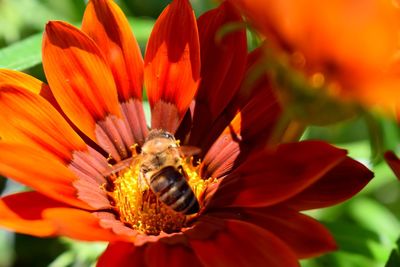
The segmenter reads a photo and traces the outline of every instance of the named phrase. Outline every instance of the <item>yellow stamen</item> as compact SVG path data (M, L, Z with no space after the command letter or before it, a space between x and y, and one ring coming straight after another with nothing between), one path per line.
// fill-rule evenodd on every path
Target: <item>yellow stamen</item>
M117 173L113 179L113 191L108 193L114 201L115 208L119 215L119 219L127 225L140 232L149 235L157 235L162 231L168 233L177 232L185 226L187 216L181 213L175 211L161 202L151 190L140 174L140 163L138 155L133 155L131 164L125 169ZM199 176L199 167L194 167L191 159L182 158L182 167L187 176L188 182L197 198L201 195L209 184L215 182L214 178L205 180Z

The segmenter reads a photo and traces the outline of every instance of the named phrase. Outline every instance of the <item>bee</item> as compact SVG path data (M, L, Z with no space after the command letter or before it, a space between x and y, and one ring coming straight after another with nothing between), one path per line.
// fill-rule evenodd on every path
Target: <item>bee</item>
M150 132L141 148L140 155L137 156L139 161L140 167L139 175L138 179L143 179L151 190L160 201L175 211L187 215L193 214L198 212L200 208L199 203L193 191L187 181L187 176L182 167L182 155L195 154L200 153L199 149L192 147L180 147L172 134L166 131L157 129ZM103 174L106 176L116 173L129 166L135 160L127 159L112 166L111 170Z

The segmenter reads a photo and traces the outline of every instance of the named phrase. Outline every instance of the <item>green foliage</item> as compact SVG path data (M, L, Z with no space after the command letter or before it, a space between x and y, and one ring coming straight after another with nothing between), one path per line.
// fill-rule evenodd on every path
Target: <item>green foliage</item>
M4 68L18 70L24 70L35 66L41 63L41 46L42 34L36 34L19 42L4 48L0 50L0 68Z
M0 49L0 68L4 68L18 70L25 70L35 66L41 63L42 56L41 51L42 33L38 33L12 45L8 46L4 48ZM146 43L151 31L152 27L155 21L151 19L146 19L130 18L129 20L133 28L134 33L143 51L145 49Z
M385 266L386 267L396 267L400 266L400 238L399 238L396 243L396 248L393 249L391 253L388 261Z
M59 239L53 238L40 239L25 235L19 235L19 234L15 236L15 259L14 266L24 266L37 267L46 266L63 251L68 248L65 245L61 243Z

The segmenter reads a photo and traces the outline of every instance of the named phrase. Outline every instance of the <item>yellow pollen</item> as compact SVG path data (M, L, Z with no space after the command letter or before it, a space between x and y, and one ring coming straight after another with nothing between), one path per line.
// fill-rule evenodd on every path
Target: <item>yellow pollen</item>
M161 231L168 233L179 232L185 225L188 216L175 211L160 201L157 197L150 189L144 178L140 175L140 162L137 155L133 155L132 160L129 166L115 174L109 177L113 184L111 192L107 192L114 202L114 206L119 215L119 220L135 230L148 235L158 235ZM182 158L182 168L186 175L188 183L198 199L210 183L216 182L215 179L202 179L199 175L199 167L194 167L192 163L192 158Z

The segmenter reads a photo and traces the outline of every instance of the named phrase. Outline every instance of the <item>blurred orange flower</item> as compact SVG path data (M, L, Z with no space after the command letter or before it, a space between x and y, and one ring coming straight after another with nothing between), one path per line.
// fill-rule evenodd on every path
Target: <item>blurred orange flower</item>
M268 38L272 40L282 48L294 56L295 61L300 63L298 67L304 68L310 76L317 75L322 76L334 93L339 93L340 98L360 101L368 105L379 105L392 111L399 106L400 100L399 44L400 14L397 1L363 0L336 0L332 1L302 0L298 1L292 0L275 1L255 0L228 0L242 11L254 26Z
M82 240L111 242L97 266L297 266L298 259L315 256L336 248L333 238L324 227L300 211L330 206L348 199L364 187L372 177L372 173L361 164L346 156L346 151L315 141L281 144L271 143L271 136L282 110L264 76L250 83L245 79L259 59L259 50L247 55L245 30L231 32L217 43L215 37L220 26L230 22L241 22L241 17L228 2L202 15L197 21L187 0L174 0L159 17L150 36L144 61L126 18L112 0L91 0L86 10L81 30L63 22L48 22L43 41L43 65L49 86L23 73L7 70L0 70L0 150L0 173L35 190L6 196L0 199L0 225L16 231L41 237L62 235ZM182 155L180 171L187 174L189 184L200 206L199 211L189 216L171 209L147 186L139 183L141 169L136 160L140 158L141 148L149 134L144 115L142 103L143 81L151 104L152 128L171 132L182 144L201 148L198 164Z

